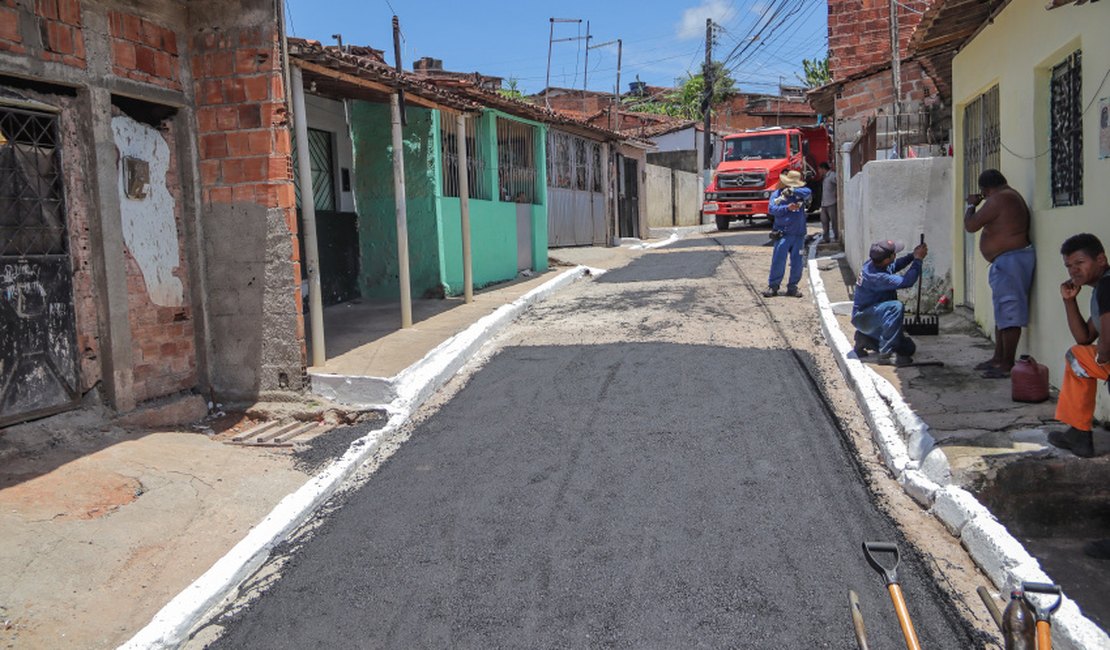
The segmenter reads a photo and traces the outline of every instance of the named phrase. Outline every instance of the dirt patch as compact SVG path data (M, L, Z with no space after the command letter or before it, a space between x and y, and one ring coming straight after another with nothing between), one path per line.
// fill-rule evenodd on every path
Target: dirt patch
M63 518L94 519L108 514L136 500L143 492L143 485L136 479L112 472L70 464L50 473L23 481L19 476L0 476L0 509L16 512L22 517L39 520Z

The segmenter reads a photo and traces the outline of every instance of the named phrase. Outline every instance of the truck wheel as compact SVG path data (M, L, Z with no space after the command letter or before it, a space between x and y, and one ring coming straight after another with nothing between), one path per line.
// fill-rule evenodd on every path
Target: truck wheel
M730 223L730 219L726 216L716 215L716 225L718 231L728 231Z

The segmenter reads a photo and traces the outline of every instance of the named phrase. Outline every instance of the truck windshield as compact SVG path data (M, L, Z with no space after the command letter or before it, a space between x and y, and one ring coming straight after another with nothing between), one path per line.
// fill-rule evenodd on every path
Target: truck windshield
M725 141L724 161L772 159L781 159L786 157L786 134L781 134L770 135L750 136L738 138L730 138Z

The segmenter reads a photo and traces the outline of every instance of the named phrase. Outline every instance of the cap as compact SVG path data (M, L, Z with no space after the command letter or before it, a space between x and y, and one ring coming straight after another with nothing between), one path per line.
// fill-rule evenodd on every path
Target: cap
M882 261L894 254L904 250L904 244L900 242L892 240L883 240L875 243L871 246L869 255L871 260L877 263Z

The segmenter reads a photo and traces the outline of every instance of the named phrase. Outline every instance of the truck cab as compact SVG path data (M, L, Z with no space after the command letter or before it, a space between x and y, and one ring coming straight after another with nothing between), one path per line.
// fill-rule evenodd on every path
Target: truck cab
M726 230L733 220L745 219L749 221L756 217L768 218L768 200L777 185L780 174L790 169L802 171L813 194L812 207L820 206L821 175L818 165L829 160L831 139L825 126L817 125L811 127L772 127L750 130L725 137L721 158L710 184L706 189L703 205L703 214L714 214L718 230Z

